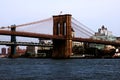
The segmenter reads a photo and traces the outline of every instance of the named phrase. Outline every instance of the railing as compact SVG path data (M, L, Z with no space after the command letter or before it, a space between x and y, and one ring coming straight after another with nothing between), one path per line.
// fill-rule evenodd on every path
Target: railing
M43 46L48 47L52 47L54 45L50 44L43 44L39 43L27 42L17 42L13 43L15 42L4 41L0 41L0 45L15 45L28 46L41 46L45 47Z

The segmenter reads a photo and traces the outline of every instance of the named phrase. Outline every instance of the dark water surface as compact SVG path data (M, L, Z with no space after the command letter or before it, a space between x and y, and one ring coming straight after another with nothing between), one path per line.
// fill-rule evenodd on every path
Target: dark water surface
M120 59L64 59L60 60L52 59L32 59L20 58L14 59L0 58L0 80L120 80Z

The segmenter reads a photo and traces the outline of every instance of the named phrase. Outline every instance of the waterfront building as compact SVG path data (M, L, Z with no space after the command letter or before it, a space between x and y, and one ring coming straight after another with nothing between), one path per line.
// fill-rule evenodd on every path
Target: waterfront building
M75 37L75 32L73 28L71 28L72 33L72 37Z
M77 46L83 46L83 42L79 42L73 41L72 43L72 47ZM73 28L71 28L72 33L72 37L75 37L75 32Z
M120 37L115 37L118 39L115 41L120 43Z
M31 54L35 54L35 46L27 46L27 50L26 48L27 51L26 52Z
M26 53L26 49L21 49L18 45L16 48L16 55L19 55L20 56L25 54ZM8 55L11 54L11 48L9 46L8 51Z
M111 31L108 31L108 30L103 24L102 27L98 29L98 32L94 32L96 33L90 38L94 39L108 41L116 41L117 40L115 36L113 36ZM100 44L90 44L90 47L94 47L99 49L103 49L108 48L106 49L110 48L109 49L113 48L113 46L107 45L107 46Z
M0 54L5 55L6 55L6 48L3 48L1 49L2 53Z
M17 46L16 49L16 53L20 55L24 55L26 53L26 49L21 49L21 48Z
M77 42L73 41L72 46L72 47L77 46L84 46L84 43L82 42Z
M38 46L37 55L39 57L50 57L52 53L52 47L48 47L47 45L52 45L53 44L52 40L46 40L42 39L44 40L39 39L39 43L44 46Z

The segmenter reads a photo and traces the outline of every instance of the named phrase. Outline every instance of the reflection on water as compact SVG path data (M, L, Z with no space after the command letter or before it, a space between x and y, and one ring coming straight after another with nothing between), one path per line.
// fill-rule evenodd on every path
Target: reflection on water
M120 80L120 63L120 59L64 59L60 60L52 59L32 59L20 58L14 59L0 58L0 80Z

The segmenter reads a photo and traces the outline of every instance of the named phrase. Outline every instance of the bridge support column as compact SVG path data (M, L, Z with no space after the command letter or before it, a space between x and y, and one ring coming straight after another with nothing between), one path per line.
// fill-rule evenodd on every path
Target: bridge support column
M53 16L53 25L54 23L53 28L53 36L61 36L65 38L64 40L60 39L54 39L53 42L53 52L52 57L55 58L69 58L72 53L72 38L71 23L71 15L67 14L68 15L63 15Z
M9 47L11 47L11 51L9 57L10 58L14 58L16 53L16 43L15 45L16 41L16 36L12 35L11 36L11 42L15 43ZM11 31L16 31L16 26L14 25L11 26Z

